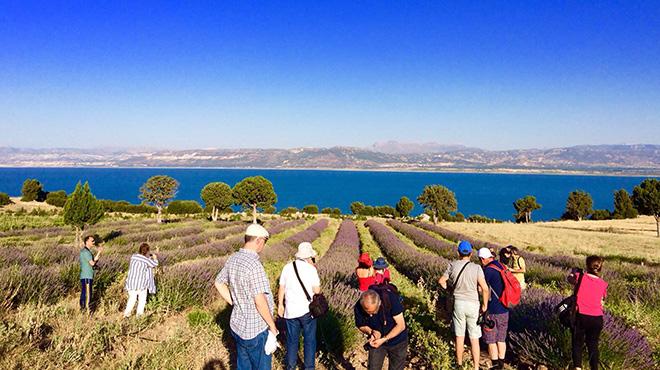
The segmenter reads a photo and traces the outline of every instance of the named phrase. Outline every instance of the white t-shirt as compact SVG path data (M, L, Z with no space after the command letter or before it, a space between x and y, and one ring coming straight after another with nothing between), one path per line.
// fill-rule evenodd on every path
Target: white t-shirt
M285 306L284 319L291 319L301 317L309 312L309 303L297 278L292 264L295 262L300 276L310 297L314 296L313 287L320 287L320 279L316 267L304 261L297 260L289 263L284 267L280 277L279 284L285 287L284 302Z

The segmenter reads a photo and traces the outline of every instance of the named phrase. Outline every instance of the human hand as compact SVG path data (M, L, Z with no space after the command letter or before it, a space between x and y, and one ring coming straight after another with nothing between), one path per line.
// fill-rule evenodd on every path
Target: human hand
M97 253L101 253L104 249L105 248L101 245L100 245L98 246L97 247Z
M369 338L374 340L380 339L382 336L381 332L377 330L372 330L372 332Z
M381 338L379 339L373 339L369 341L370 346L374 348L378 348L382 345L387 341L385 338Z

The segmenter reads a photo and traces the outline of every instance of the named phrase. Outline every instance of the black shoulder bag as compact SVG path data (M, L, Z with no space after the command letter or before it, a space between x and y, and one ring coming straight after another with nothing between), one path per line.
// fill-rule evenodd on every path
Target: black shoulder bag
M579 269L576 272L580 273L580 276L574 288L574 291L572 295L564 299L556 306L554 310L559 319L560 323L564 326L571 329L575 327L576 318L577 312L577 297L580 286L583 278L585 274L583 270Z
M314 294L313 298L310 296L305 287L299 274L295 261L293 261L293 265L295 273L300 284L306 297L309 302L309 309L312 317L316 318L324 316L327 312L329 308L328 303L325 297L322 293Z

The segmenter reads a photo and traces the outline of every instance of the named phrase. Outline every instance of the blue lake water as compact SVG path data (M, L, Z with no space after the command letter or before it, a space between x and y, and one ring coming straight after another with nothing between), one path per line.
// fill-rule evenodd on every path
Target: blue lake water
M273 182L278 198L277 208L282 209L289 206L300 208L308 204L316 204L320 207L336 207L349 214L350 202L361 201L370 205L394 205L403 194L414 201L425 186L431 184L442 184L456 193L459 211L466 215L477 214L500 219L511 219L514 212L512 201L529 194L536 196L542 208L533 214L534 220L548 220L560 217L563 212L567 196L572 190L580 189L589 192L594 200L594 208L613 208L613 191L623 188L631 192L633 187L643 181L642 177L504 174L437 173L420 173L353 171L236 169L164 169L157 168L138 169L48 168L0 168L0 192L6 192L13 196L20 194L22 183L27 178L37 178L44 186L47 191L64 190L71 192L78 181L89 181L92 191L98 198L129 201L138 204L139 187L152 175L170 175L181 183L176 199L200 199L200 191L205 184L215 181L226 182L231 186L247 176L261 175ZM417 203L412 213L417 216L422 210Z

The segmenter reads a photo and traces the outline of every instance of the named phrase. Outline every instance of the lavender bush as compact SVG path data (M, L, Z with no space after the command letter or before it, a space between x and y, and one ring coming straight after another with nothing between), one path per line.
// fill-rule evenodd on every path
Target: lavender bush
M454 244L433 237L424 231L416 227L409 225L397 220L388 220L387 224L397 231L404 235L414 242L418 246L432 251L446 258L454 258L456 255L456 249Z

